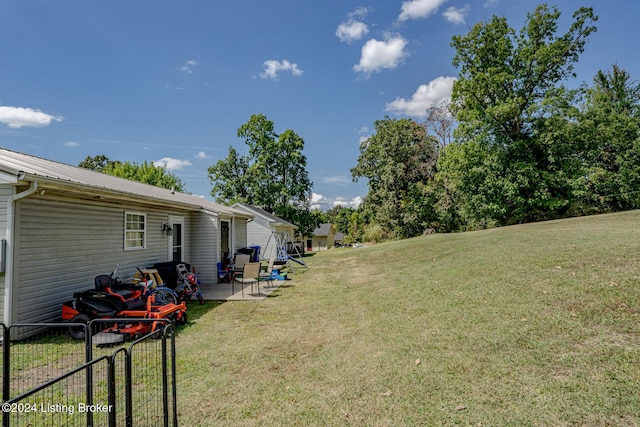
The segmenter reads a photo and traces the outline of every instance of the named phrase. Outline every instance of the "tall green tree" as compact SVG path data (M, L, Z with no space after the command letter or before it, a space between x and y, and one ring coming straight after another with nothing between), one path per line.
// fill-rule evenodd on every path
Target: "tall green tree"
M279 134L275 133L274 123L262 114L253 114L248 121L238 129L237 136L243 138L248 148L248 156L239 156L232 147L228 157L209 168L209 177L213 185L212 195L221 203L244 201L258 206L297 225L305 230L317 226L315 217L309 212L312 183L308 176L306 156L303 154L304 140L290 128Z
M150 162L145 161L142 163L113 161L103 155L91 157L89 156L77 166L97 171L110 175L115 176L156 186L167 189L172 189L179 192L186 192L186 187L179 177L171 172L167 171L165 167L157 166Z
M448 145L439 158L438 167L438 172L434 179L435 197L434 205L439 219L438 228L444 231L472 230L493 227L499 224L496 218L504 218L507 214L508 205L504 203L504 199L511 199L517 192L516 184L504 179L504 151L498 147L486 145L472 141L464 143L455 143Z
M456 190L480 193L479 198L471 194L464 194L457 198L463 203L484 198L495 205L483 209L470 205L463 209L475 211L476 221L483 222L482 216L490 215L486 220L500 224L523 222L560 215L568 209L574 199L573 183L579 170L571 141L550 137L551 124L557 124L558 117L571 94L562 87L562 81L574 76L573 69L589 38L596 28L593 24L597 19L591 8L580 8L573 14L573 21L566 33L556 36L560 11L543 4L528 14L524 27L517 34L507 23L506 18L495 16L487 22L478 23L466 34L452 38L452 46L457 50L452 63L459 68L459 75L453 87L452 109L459 123L454 133L457 143L476 145L470 152L486 151L486 156L479 156L478 163L491 158L491 172L474 185L468 180L478 180L483 174L461 175L456 177L461 183ZM472 167L474 159L467 159L463 162ZM456 156L463 155L465 150L461 150Z
M361 145L357 164L351 171L353 179L366 178L369 189L362 206L363 212L371 211L375 220L390 237L404 238L420 234L427 225L430 219L423 210L416 212L407 209L417 207L411 203L418 192L419 184L426 182L434 175L437 158L437 139L427 136L424 126L408 119L392 119L388 117L375 122L375 133Z
M107 165L102 171L103 173L131 180L145 183L167 189L171 189L178 192L186 192L186 187L178 176L172 173L167 171L165 167L157 166L150 162L145 161L141 163L128 162L114 162Z
M326 212L327 218L327 222L333 223L336 227L336 231L338 232L347 234L349 231L349 219L351 214L354 210L353 208L340 206L336 206Z
M87 156L83 161L78 164L79 167L92 170L101 172L110 164L115 162L110 160L107 156L103 155L98 155L94 156Z
M249 161L249 157L240 155L235 148L229 146L229 153L227 158L219 160L216 164L208 168L209 180L214 184L210 194L220 203L243 203L254 204L253 194L250 190Z
M579 117L579 134L587 148L587 186L591 196L592 203L601 210L611 211L640 208L640 84L632 79L630 74L615 64L611 70L598 72L595 77L593 86L585 88L586 101L583 112Z

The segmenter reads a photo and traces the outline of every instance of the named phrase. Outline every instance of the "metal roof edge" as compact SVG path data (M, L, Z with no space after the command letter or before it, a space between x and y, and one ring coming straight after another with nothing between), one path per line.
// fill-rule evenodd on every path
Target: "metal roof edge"
M267 212L268 216L263 213L262 210L250 205L242 203L236 203L231 206L238 210L237 206L241 206L245 209L252 212L254 216L259 216L265 219L275 226L292 226L296 229L298 229L298 226L274 215Z

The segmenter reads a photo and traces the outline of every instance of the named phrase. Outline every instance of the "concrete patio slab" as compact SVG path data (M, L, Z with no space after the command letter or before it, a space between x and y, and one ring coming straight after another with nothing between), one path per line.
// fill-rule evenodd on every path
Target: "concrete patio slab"
M244 295L243 297L242 285L237 282L233 287L233 294L232 291L232 283L201 284L200 288L205 300L218 301L258 301L265 298L286 281L275 280L272 282L261 281L258 285L254 284L253 292L250 285L244 285Z

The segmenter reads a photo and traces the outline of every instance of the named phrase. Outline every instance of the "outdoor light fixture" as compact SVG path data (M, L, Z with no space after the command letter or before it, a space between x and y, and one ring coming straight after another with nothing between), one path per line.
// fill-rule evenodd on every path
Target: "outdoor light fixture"
M166 235L167 236L172 236L173 232L173 231L172 227L168 224L167 223L163 223L162 228L162 233L163 231Z

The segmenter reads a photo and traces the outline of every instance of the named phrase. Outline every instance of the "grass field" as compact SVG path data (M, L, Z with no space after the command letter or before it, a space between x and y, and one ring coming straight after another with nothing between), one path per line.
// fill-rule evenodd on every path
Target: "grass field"
M200 311L190 313L191 323L177 335L180 425L196 426L247 426L342 425L365 426L460 425L483 426L640 425L640 211L539 223L457 234L439 234L356 249L334 249L306 258L310 270L296 275L270 297L260 302L207 303Z

